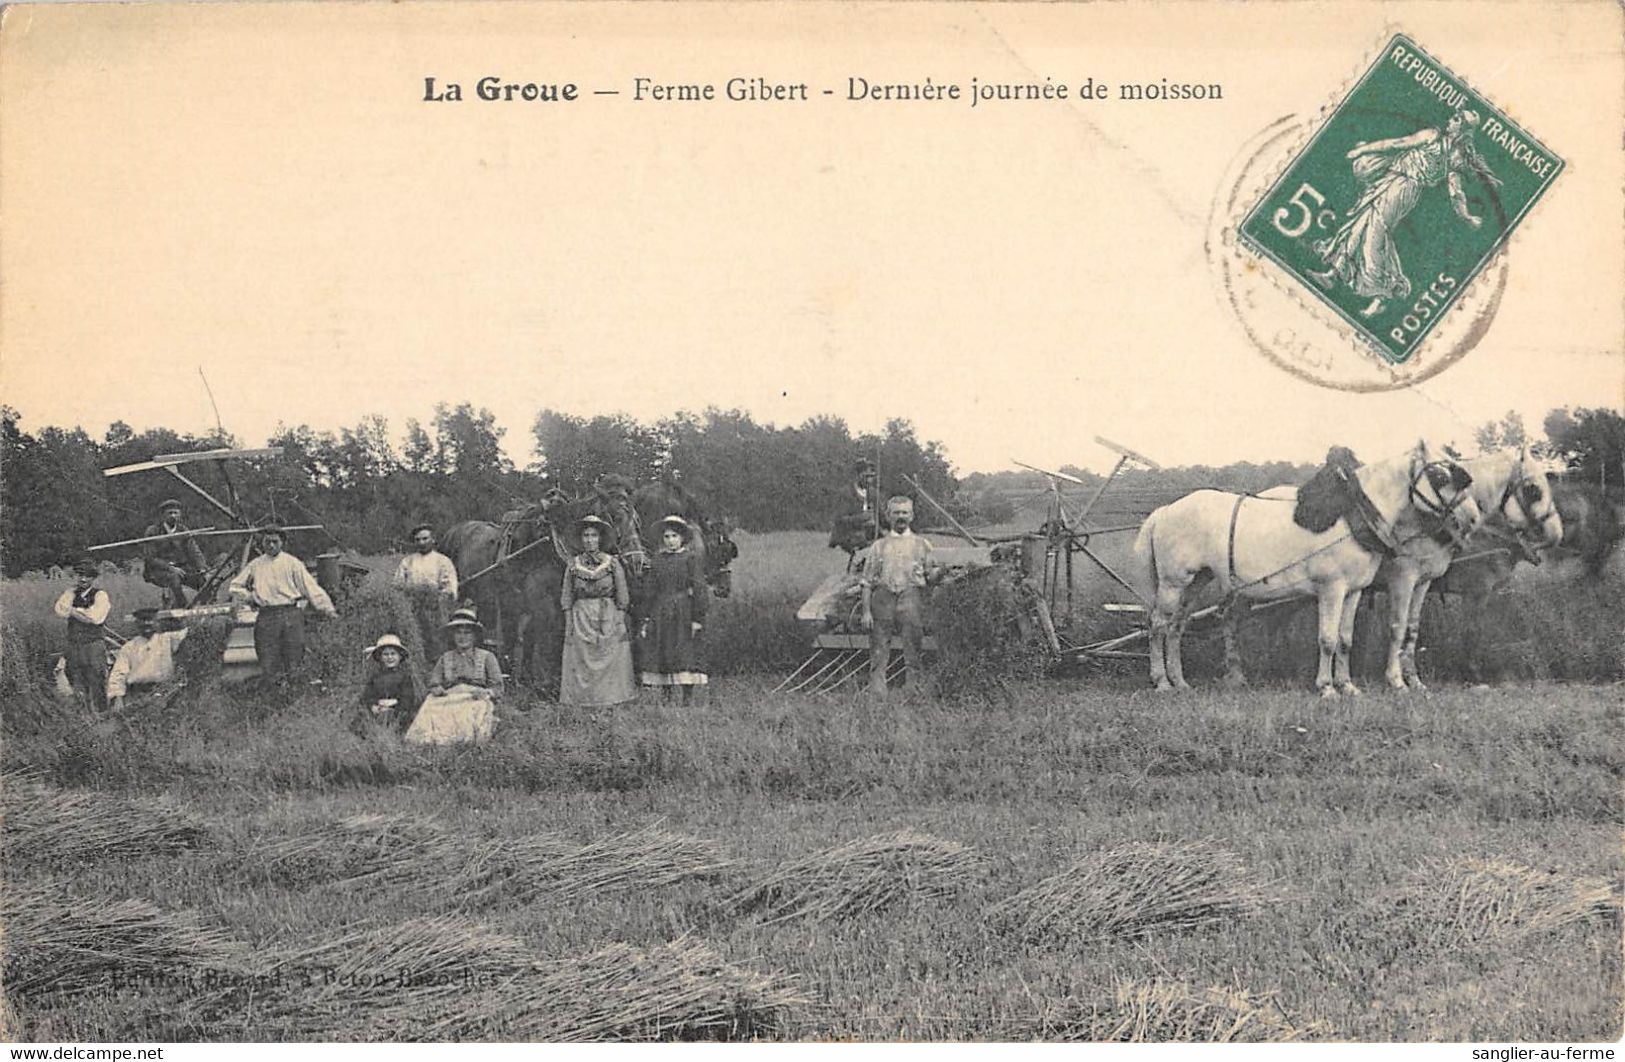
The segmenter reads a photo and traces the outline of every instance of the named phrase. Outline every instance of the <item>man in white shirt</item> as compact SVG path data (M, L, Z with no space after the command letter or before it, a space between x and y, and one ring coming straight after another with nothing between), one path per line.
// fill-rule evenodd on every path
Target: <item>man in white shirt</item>
M285 535L281 528L272 526L260 529L261 555L251 560L229 584L232 597L247 601L258 609L254 633L255 648L262 676L268 681L284 683L301 664L304 650L304 616L299 604L306 602L325 615L336 616L336 610L329 597L298 558L283 551Z
M76 585L62 594L55 603L54 612L57 617L67 620L67 648L64 655L68 680L81 702L98 711L106 707L106 686L108 670L105 625L111 605L108 593L95 585L100 565L88 556L75 563Z
M886 503L887 533L870 545L864 567L862 585L862 625L870 631L871 657L870 689L873 693L884 698L887 690L886 674L891 660L890 643L894 631L902 640L907 674L917 682L921 673L926 586L936 578L939 568L934 559L929 541L912 533L913 503L908 497L895 496Z
M171 682L175 675L174 652L188 635L187 628L162 632L157 629L156 608L141 608L132 613L139 626L139 633L126 641L116 654L107 682L107 697L114 711L122 711L126 695L135 687L138 694L142 687L149 688Z
M395 572L394 582L408 595L424 641L427 654L432 658L445 648L441 643L442 628L455 605L458 588L457 572L452 561L434 548L435 536L431 525L420 524L411 531L414 551L403 558Z

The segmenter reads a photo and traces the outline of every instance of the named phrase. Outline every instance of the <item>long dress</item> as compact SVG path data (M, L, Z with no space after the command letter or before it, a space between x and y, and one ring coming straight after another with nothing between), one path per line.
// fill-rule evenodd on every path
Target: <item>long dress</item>
M705 621L708 591L700 558L693 550L684 548L673 551L662 550L654 556L650 573L651 598L648 604L648 626L646 635L640 639L640 681L648 686L705 685L707 681L701 637L693 632L692 623Z
M1315 242L1315 250L1332 272L1358 295L1365 297L1404 298L1412 289L1394 244L1393 231L1416 205L1423 191L1444 181L1453 168L1461 168L1463 162L1454 144L1442 134L1423 144L1396 151L1367 153L1354 160L1353 171L1362 191L1344 223L1331 238Z
M577 706L608 706L632 700L635 696L631 647L624 613L630 602L626 578L618 559L609 554L580 554L566 568L561 594L565 631L561 674L560 703Z

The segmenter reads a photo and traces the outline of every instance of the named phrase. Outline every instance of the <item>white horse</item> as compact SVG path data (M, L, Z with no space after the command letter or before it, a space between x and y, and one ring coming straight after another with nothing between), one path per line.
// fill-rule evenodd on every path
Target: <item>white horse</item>
M1401 536L1423 533L1423 522L1451 516L1461 505L1473 505L1464 480L1448 462L1434 462L1422 442L1400 457L1355 468L1351 454L1340 468L1329 465L1301 490L1317 531L1296 523L1293 510L1301 507L1297 488L1278 488L1273 497L1242 495L1213 490L1199 490L1153 512L1141 528L1134 549L1155 590L1150 619L1150 672L1156 689L1189 688L1183 676L1180 643L1197 589L1209 582L1227 599L1257 602L1314 595L1319 613L1319 666L1315 684L1324 696L1359 693L1350 677L1348 660L1359 597L1376 576L1382 556Z
M1489 530L1510 534L1538 549L1559 544L1564 529L1544 469L1533 465L1525 448L1517 453L1493 453L1459 462L1471 477L1470 493ZM1402 542L1394 555L1383 560L1379 575L1389 592L1390 638L1385 677L1392 689L1425 688L1418 675L1415 660L1423 604L1432 582L1442 576L1461 551L1465 535L1448 528L1439 535L1415 537Z

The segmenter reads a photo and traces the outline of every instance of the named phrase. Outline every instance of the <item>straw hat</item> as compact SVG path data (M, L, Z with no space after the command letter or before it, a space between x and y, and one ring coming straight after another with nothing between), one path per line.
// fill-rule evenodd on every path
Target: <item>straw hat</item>
M444 629L468 628L478 631L483 631L483 624L478 620L476 612L472 609L464 608L455 610L446 624L444 624Z
M590 527L599 530L601 534L612 531L612 527L607 521L595 514L588 514L577 521L577 529L578 533Z
M692 525L681 517L674 514L661 519L657 525L663 533L667 528L675 529L686 541L691 537L693 529Z
M404 659L408 654L405 646L399 636L393 633L385 633L379 637L376 643L367 650L368 656L375 658L377 653L383 648L395 648Z

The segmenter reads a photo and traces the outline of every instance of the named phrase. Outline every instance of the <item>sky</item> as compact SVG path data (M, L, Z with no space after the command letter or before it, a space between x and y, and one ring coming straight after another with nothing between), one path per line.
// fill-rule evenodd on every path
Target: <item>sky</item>
M0 400L21 410L24 424L214 429L202 368L228 431L255 445L282 423L337 429L370 414L427 420L438 401L489 407L517 464L531 460L530 424L542 409L656 419L678 410L738 407L780 426L831 413L861 432L905 416L964 473L1029 464L1109 468L1103 434L1167 464L1316 459L1334 442L1380 457L1421 437L1468 442L1473 426L1515 409L1533 426L1555 405L1625 405L1625 199L1620 12L1614 4L1572 4L1560 21L1508 4L952 6L198 5L6 10L0 79ZM1248 140L1285 115L1306 123L1373 55L1397 20L1562 152L1571 165L1507 248L1507 289L1491 327L1467 356L1424 383L1381 394L1353 394L1290 377L1251 344L1217 285L1208 245L1215 201ZM992 105L844 100L848 79L967 81L1172 79L1223 83L1224 100L1203 105L1076 101ZM657 103L629 98L634 79L723 85L733 75L812 85L810 102ZM569 103L424 102L424 77L472 86L482 74L622 91Z

